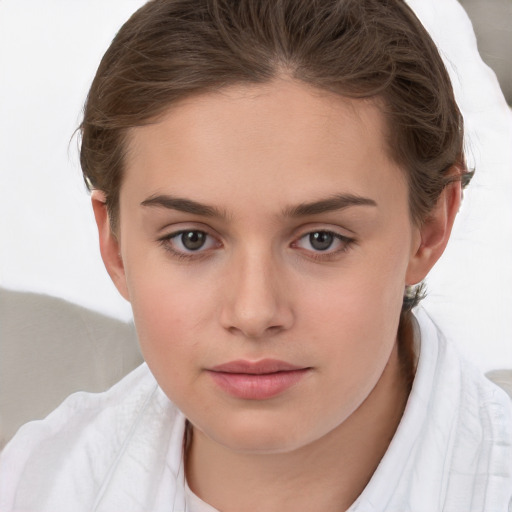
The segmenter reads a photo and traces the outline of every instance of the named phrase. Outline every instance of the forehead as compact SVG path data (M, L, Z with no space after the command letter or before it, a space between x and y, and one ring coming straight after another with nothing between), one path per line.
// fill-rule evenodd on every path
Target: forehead
M210 203L236 197L251 204L257 197L293 202L302 201L316 195L325 196L333 186L340 192L358 195L379 194L403 182L403 175L389 158L385 140L385 119L376 103L368 100L352 100L292 81L280 80L264 85L240 85L186 99L172 106L153 124L132 129L128 139L128 152L122 189L136 190L147 195L177 191L182 195Z

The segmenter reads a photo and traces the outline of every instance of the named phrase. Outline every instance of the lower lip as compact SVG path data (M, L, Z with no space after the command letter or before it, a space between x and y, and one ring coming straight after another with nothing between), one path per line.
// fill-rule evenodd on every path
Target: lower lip
M309 372L309 368L295 370L278 372L266 374L233 373L210 371L209 373L215 382L222 390L235 397L250 400L265 400L279 395L295 385Z

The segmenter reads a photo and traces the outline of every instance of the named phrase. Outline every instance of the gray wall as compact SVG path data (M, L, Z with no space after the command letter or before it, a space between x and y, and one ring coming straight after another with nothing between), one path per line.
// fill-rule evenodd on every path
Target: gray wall
M494 70L498 77L502 89L509 104L512 105L512 0L459 0L467 12L472 21L477 38L480 53L485 62Z

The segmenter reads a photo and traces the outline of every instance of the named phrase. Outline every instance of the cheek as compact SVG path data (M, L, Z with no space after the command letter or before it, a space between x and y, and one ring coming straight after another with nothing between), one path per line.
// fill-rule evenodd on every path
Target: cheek
M401 308L405 284L405 279L408 257L405 247L397 250L390 244L383 245L380 250L354 255L346 268L337 269L320 280L315 277L302 283L303 289L309 292L303 295L301 310L310 312L309 317L318 321L318 330L344 326L341 334L346 334L347 338L358 339L363 332L384 330L383 335L389 334L389 330L385 326L389 325L392 332Z
M185 373L185 368L190 368L188 363L194 361L196 365L205 355L205 347L201 345L201 340L208 336L210 324L209 320L214 313L211 305L216 303L211 298L212 290L204 290L204 284L184 277L177 271L172 272L165 267L157 271L156 267L141 274L128 272L128 283L135 323L143 356L157 379L165 389L167 381L173 379L177 383L196 378L193 373Z
M336 360L336 371L331 377L339 382L344 381L344 385L355 388L367 382L369 386L373 385L382 372L395 343L402 303L405 282L406 252L388 250L378 254L387 254L387 258L379 257L361 259L360 263L349 267L334 278L325 281L321 287L304 299L301 309L308 314L304 319L303 327L307 330L306 321L313 335L314 346L323 348L323 352ZM308 284L313 289L314 283Z
M358 282L352 286L348 283L326 295L321 302L305 304L303 309L309 312L309 329L313 334L314 346L323 347L322 352L337 360L337 368L342 368L347 380L366 380L372 374L379 375L388 359L395 342L402 301L402 287L396 287L393 291L372 281Z

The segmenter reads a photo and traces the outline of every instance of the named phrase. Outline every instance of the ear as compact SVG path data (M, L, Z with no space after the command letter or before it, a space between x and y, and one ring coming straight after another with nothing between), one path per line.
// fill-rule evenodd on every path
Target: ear
M105 195L102 191L94 190L91 195L92 205L99 235L100 252L107 271L116 287L122 296L129 301L129 295L127 287L125 271L123 261L121 255L119 239L112 230L105 199Z
M447 185L441 194L433 210L418 229L418 235L414 241L413 250L406 273L406 285L413 285L422 281L440 257L444 251L448 242L456 215L460 206L462 196L461 181L457 181Z

